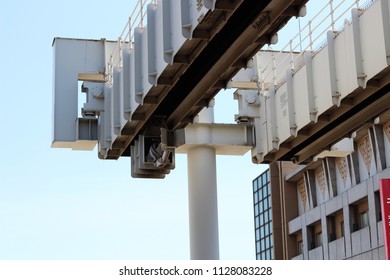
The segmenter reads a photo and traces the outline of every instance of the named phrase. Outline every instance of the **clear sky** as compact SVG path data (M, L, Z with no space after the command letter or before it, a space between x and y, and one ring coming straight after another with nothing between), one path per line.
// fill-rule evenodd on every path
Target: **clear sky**
M121 32L136 1L117 0L105 1L100 0L86 1L19 0L21 1L0 1L0 39L2 56L0 70L2 81L0 91L0 146L2 151L0 161L0 259L189 259L188 203L187 198L187 164L185 155L177 155L176 169L163 180L132 179L130 175L130 158L122 158L117 161L102 161L97 158L97 152L79 152L63 149L51 149L52 83L52 42L54 37L63 37L96 39L105 38L115 40ZM242 157L222 156L217 157L220 252L221 259L255 259L251 181L266 169L267 165L253 165L249 153ZM232 91L223 91L216 97L215 122L234 122L234 116L237 112L237 105L233 99Z

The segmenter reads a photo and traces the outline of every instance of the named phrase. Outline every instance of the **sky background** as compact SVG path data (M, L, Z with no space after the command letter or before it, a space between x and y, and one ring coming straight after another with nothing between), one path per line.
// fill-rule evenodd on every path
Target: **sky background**
M0 72L2 80L0 90L0 145L1 149L0 166L0 259L189 259L189 239L187 185L187 159L185 155L176 155L176 168L163 180L132 179L130 175L130 158L122 158L117 161L105 161L97 159L97 151L83 152L64 149L51 149L53 52L52 43L54 37L63 37L96 39L105 38L115 40L121 32L136 1L117 0L105 1L98 0L90 1L71 0L63 1L38 0L34 1L0 1L0 37L1 59ZM252 164L249 153L242 157L226 156L217 156L220 259L255 259L252 196L252 180L263 172L268 166ZM238 106L233 99L233 91L221 91L216 98L215 122L233 123ZM294 34L299 30L296 20L292 28Z

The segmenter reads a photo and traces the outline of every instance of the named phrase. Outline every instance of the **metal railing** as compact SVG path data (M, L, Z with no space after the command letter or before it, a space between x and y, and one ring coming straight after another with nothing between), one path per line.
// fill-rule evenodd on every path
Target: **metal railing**
M268 85L272 84L277 87L285 82L285 72L289 69L293 72L299 70L304 64L304 52L311 52L313 56L321 50L327 43L325 34L331 30L336 35L343 31L345 23L350 22L348 14L353 8L357 8L362 13L372 5L377 0L371 0L367 1L362 5L360 0L330 0L311 18L300 30L280 51L272 51L272 47L268 49L272 52L272 59L267 65L259 69L259 85L263 93ZM339 28L336 26L342 26Z
M146 22L147 4L151 3L156 4L158 0L138 0L122 32L118 37L118 40L115 45L114 48L108 58L108 60L106 63L106 71L105 69L106 82L111 82L112 80L113 71L114 67L122 67L122 52L125 47L133 49L134 34L133 30L137 27L145 28Z

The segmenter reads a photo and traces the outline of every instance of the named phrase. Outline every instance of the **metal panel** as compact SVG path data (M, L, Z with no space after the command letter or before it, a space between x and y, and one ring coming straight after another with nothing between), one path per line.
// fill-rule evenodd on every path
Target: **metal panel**
M383 27L383 23L381 1L377 1L369 9L365 11L365 15L359 18L360 23L360 27L361 37L364 38L361 42L361 46L362 58L364 69L367 81L372 78L385 68L387 67L386 51L385 46L385 40ZM373 51L373 46L375 46L375 51ZM375 25L375 28L371 27Z
M202 21L206 14L209 9L208 9L203 5L203 1L183 0L181 0L181 7L182 15L181 13L182 21L182 33L185 38L192 39L193 37L193 33L199 23Z
M352 27L354 44L353 44L355 52L356 74L358 81L359 86L365 89L367 80L366 79L367 76L364 70L364 66L363 62L362 51L361 42L362 42L361 38L360 23L359 10L357 9L353 9L352 12Z
M143 105L143 100L145 96L148 92L151 86L148 80L149 73L148 72L148 56L147 33L147 29L142 27L137 27L134 32L134 33L135 69L138 69L135 72L135 93L136 97L135 99L139 104Z
M302 71L306 71L306 85L304 84L300 84L306 88L307 88L307 98L308 102L309 116L311 121L317 122L318 116L318 110L317 101L315 97L313 81L313 74L312 59L313 61L312 53L308 51L304 53L305 66L300 70ZM299 120L302 117L298 117ZM297 91L300 92L300 90ZM299 70L298 73L300 72Z
M333 104L340 106L340 95L337 86L337 73L335 61L334 35L335 37L335 35L333 31L328 31L327 33L328 55L329 71L330 77L330 84L332 100Z
M290 135L294 137L298 136L297 135L296 113L295 101L293 81L292 71L293 70L290 69L286 70L286 84L287 94L288 114L290 131Z
M135 84L134 86L135 81L134 58L134 51L127 48L123 49L123 68L121 72L122 77L123 89L123 118L130 121L132 113L137 109L138 104L135 99Z
M98 121L98 140L99 138L98 145L98 157L101 159L103 159L107 157L107 145L105 139L106 132L105 131L106 122L105 119L105 113L103 112L101 112Z
M52 147L67 148L76 148L81 143L75 143L77 136L76 122L78 115L78 73L98 73L105 67L104 48L103 41L73 40L59 38L55 38L53 43L54 59L53 108Z
M354 52L355 52L353 45L353 35L352 28L349 22L347 20L344 25L344 31L337 36L334 41L335 65L337 73L337 85L341 100L359 87L356 76L356 72L350 70L356 68L355 56Z
M173 0L166 0L162 2L163 6L163 29L164 55L164 59L166 63L173 64L174 57L180 48L184 44L185 39L182 34L181 25L181 1Z
M273 136L274 140L273 147L278 149L280 144L290 138L291 134L290 133L290 124L288 99L287 84L285 83L276 91L274 97L274 101L275 119L276 123L275 124L277 132L276 134L276 138ZM276 140L278 140L278 144L276 144Z
M382 0L380 1L381 3L382 19L384 36L385 42L384 40L386 53L387 64L390 65L390 35L389 37L390 31L390 8L389 1L387 0Z
M156 86L159 77L167 65L167 64L164 60L163 32L163 7L161 1L157 1L156 4L149 4L147 9L148 23L147 27L148 29L148 79L149 83Z
M204 6L209 9L213 9L211 10L215 9L216 0L203 0Z
M112 87L113 87L112 93L113 95L112 99L113 103L112 107L113 109L113 124L114 132L117 136L121 134L121 130L126 122L123 116L124 115L123 110L123 85L122 80L123 76L122 72L122 68L115 67L113 73L113 83Z
M105 89L105 94L104 92L105 98L104 110L105 114L105 131L104 140L107 144L105 145L108 149L112 149L112 144L116 137L113 127L114 121L113 102L113 98L112 85L110 84L106 84Z
M294 107L297 108L295 115L295 123L297 127L297 130L299 130L311 122L310 115L309 96L309 92L307 84L307 69L305 65L300 71L296 72L293 77L293 90L295 98L294 99Z
M261 116L265 116L266 117L263 121L266 126L267 134L267 142L266 140L264 144L268 152L269 151L273 150L273 130L275 126L272 124L276 122L276 119L271 117L275 116L274 115L275 111L273 110L272 109L272 105L271 98L266 98L265 106L261 106L261 108L263 108L265 112L261 112ZM271 90L269 92L271 95Z
M330 68L328 54L328 50L329 49L325 48L316 55L312 62L313 72L313 87L315 94L316 103L318 108L318 115L320 115L333 106L332 96L331 91L332 90L331 85Z

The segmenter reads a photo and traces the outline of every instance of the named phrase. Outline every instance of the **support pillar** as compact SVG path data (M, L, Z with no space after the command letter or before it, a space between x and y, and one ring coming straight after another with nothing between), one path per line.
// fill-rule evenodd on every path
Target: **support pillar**
M219 259L219 246L218 223L217 194L216 171L216 158L215 149L211 147L201 146L192 148L188 152L188 178L189 214L190 236L190 256L191 260L215 260Z
M208 145L210 137L210 130L207 128L201 131L200 130L197 136L204 143L191 148L187 151L188 167L188 185L189 207L190 243L190 260L219 260L218 212L217 199L216 159L216 150L210 145ZM204 123L213 123L213 110L212 106L200 113L198 121Z

